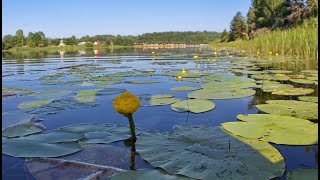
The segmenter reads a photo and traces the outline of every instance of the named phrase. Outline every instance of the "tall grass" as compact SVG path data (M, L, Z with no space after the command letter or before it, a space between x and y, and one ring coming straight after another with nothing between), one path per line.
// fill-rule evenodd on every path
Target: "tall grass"
M220 46L234 47L238 49L244 49L251 50L251 52L255 53L258 51L261 53L267 54L271 51L274 54L284 55L292 57L297 57L301 60L305 61L309 69L318 69L318 17L314 18L306 21L301 25L288 29L284 30L279 30L271 31L267 33L255 38L251 40L246 40L221 44Z

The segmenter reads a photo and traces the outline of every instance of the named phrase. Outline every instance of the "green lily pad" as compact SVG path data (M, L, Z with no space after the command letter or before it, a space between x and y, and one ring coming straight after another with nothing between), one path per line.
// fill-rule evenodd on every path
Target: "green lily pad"
M20 122L22 123L15 124L3 129L2 132L2 136L13 138L11 137L17 137L24 136L40 132L44 131L45 127L38 123L28 120L29 121Z
M265 127L264 127L259 124L252 123L248 123L242 122L243 123L235 122L228 122L220 124L222 127L229 132L233 133L232 134L246 138L255 138L257 139L263 137L263 134L264 136L266 130Z
M278 89L274 91L272 91L272 94L280 95L291 96L304 95L313 93L314 91L313 89L301 88L291 88L287 89Z
M15 139L20 140L38 141L48 143L55 143L68 142L72 142L85 138L85 137L82 133L78 133L65 131L57 130L53 130L53 131L34 134L31 135L18 138Z
M316 81L305 79L290 79L290 81L295 83L302 84L313 84L318 85L318 82Z
M80 140L81 144L102 144L109 143L126 139L130 137L131 137L130 129L129 126L119 125L113 125L106 123L86 123L82 124L75 124L66 126L59 129L60 131L64 131L76 133L85 134L85 138L84 138ZM136 133L137 135L141 133L141 130L138 128L136 128Z
M207 125L194 126L184 125L179 125L174 127L174 131L169 133L164 133L153 131L142 133L139 137L136 143L136 147L137 151L141 157L152 165L163 169L171 174L178 174L197 179L244 179L271 179L275 177L280 177L284 173L285 167L284 159L278 151L278 150L266 142L259 141L254 139L247 139L230 135L221 128Z
M124 81L122 80L124 79L120 77L116 77L102 76L95 76L97 77L92 77L88 79L91 81L106 81L110 83L116 83Z
M158 80L128 80L126 81L125 82L125 83L134 84L150 84L162 82Z
M252 75L251 78L258 80L267 80L282 81L286 81L290 79L289 77L284 75L285 76L280 76L265 74L260 74L262 75L256 74L258 75Z
M316 124L304 119L296 118L289 116L274 115L264 114L250 114L248 115L238 115L237 118L241 120L247 122L227 122L222 124L222 127L229 132L236 135L246 138L259 138L259 140L264 141L270 142L278 144L295 145L310 145L318 143L318 128L317 124Z
M2 128L5 128L11 125L13 125L21 122L30 120L32 117L32 116L24 112L20 111L12 111L10 112L6 112L2 113Z
M289 90L294 89L294 86L293 86L289 84L273 84L269 83L271 84L265 84L257 86L263 90L263 92L272 92L272 95L274 91L275 93L275 94L280 92L281 91ZM281 95L285 95L283 94L278 94ZM289 92L288 94L290 94Z
M233 72L239 73L252 75L253 74L261 74L262 72L261 71L247 70L233 70Z
M318 76L314 77L307 77L308 80L314 81L318 81Z
M63 77L64 75L64 73L58 73L54 74L51 74L40 77L39 80L56 80Z
M289 74L293 73L293 71L279 70L267 70L265 71L270 73L277 74Z
M24 110L28 113L33 114L54 114L66 109L72 109L88 107L92 107L97 105L96 103L92 102L81 102L74 99L76 98L72 97L65 97L57 99L49 103L41 106L31 108Z
M287 176L288 180L317 180L318 178L318 169L298 169L296 170L290 171Z
M210 90L198 90L188 94L188 98L205 99L231 99L242 98L254 95L256 92L255 90L245 89L235 89L237 90L232 90L223 92L219 91L215 92Z
M182 100L182 99L170 97L163 97L163 98L161 97L155 98L151 95L142 95L138 96L138 97L140 101L140 106L153 106L166 105L174 103Z
M300 96L297 98L301 101L311 102L318 103L318 97L316 96Z
M257 108L262 111L266 113L273 114L285 115L292 116L304 119L307 119L314 120L318 119L318 104L316 103L307 102L291 100L269 100L265 102L269 104L264 104L256 105Z
M169 90L178 91L185 91L196 90L201 89L199 87L191 86L177 86L172 88Z
M160 169L161 170L156 170L156 169L154 170L143 170L133 171L129 171L115 175L111 177L111 180L128 180L126 179L143 180L149 179L156 180L175 180L188 179L192 179L187 177L175 175L171 175Z
M37 100L25 102L20 103L18 106L19 110L20 109L35 108L41 106L46 105L52 102L55 99L43 99L41 100Z
M75 142L61 143L48 143L37 141L25 140L7 139L6 141L2 143L2 153L10 156L17 157L57 157L62 156L80 151L82 149L80 145L79 144Z
M318 70L304 70L300 72L303 72L301 73L310 74L317 74L318 72Z
M34 93L30 95L32 96L36 96L36 98L56 98L68 95L72 93L72 91L66 90L48 90L46 91L40 91L34 92Z
M83 143L88 144L105 144L117 141L120 141L131 137L130 129L128 126L118 125L108 125L101 131L97 131L89 132L85 133L85 139L80 140L80 143L83 144ZM135 132L138 136L141 132L142 131L138 128L135 128Z
M205 90L215 91L215 92L219 91L221 92L226 91L239 89L243 89L253 87L257 85L253 82L232 82L234 81L220 82L214 81L202 85L202 88Z
M94 102L96 100L95 96L96 98L96 94L97 92L103 90L100 88L95 88L97 89L83 90L77 92L77 97L76 95L75 99L81 102Z
M200 113L204 112L209 111L215 108L215 104L212 101L200 99L192 99L190 100L185 100L177 102L171 105L171 107L174 111L181 112L185 112L189 111L195 113Z
M10 86L5 86L7 87L2 87L2 94L15 94L13 95L19 94L23 95L24 94L29 94L33 93L32 89L26 88L21 88Z
M210 80L212 80L222 82L253 82L256 80L249 78L248 78L241 76L207 76L206 78Z

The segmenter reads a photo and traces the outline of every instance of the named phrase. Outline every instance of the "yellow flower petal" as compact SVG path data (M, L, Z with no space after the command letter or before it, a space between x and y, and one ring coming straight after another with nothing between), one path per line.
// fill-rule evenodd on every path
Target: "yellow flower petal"
M140 102L138 98L134 95L128 92L125 92L118 96L114 99L114 107L116 111L122 114L127 114L135 112L139 107L140 106Z

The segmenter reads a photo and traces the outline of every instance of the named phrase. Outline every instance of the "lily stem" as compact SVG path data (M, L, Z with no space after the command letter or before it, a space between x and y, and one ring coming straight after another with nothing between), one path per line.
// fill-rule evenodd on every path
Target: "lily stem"
M131 134L133 143L137 142L136 141L135 129L135 125L133 119L132 113L129 113L127 116L129 121L130 129Z

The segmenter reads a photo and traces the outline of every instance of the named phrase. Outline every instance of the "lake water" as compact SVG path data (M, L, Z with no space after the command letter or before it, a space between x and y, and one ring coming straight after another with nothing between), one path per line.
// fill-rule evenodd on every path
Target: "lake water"
M122 77L126 80L158 80L160 83L144 84L132 84L123 82L100 87L116 88L123 88L136 95L147 94L173 94L176 98L187 99L187 95L191 91L172 91L171 88L177 86L201 86L202 83L172 80L173 77L162 75L166 72L180 71L184 68L192 72L202 72L211 75L220 75L235 76L230 70L231 62L244 59L234 54L231 60L222 56L213 61L214 57L211 49L188 49L154 50L121 49L112 51L108 50L86 52L82 51L68 52L17 54L3 53L2 66L2 87L12 86L20 88L29 88L33 91L59 89L75 91L90 89L99 87L98 85L86 86L77 84L53 85L47 85L37 78L50 74L63 73L65 77L61 77L60 81L75 80L87 81L79 76L73 78L69 68L58 69L64 67L85 64L89 64L95 67L106 67L103 71L90 72L91 76L111 74L117 72L143 72L145 76L129 77ZM265 93L256 88L256 94L245 98L221 100L212 100L216 106L213 110L197 114L184 112L180 113L173 111L169 105L145 107L141 107L134 114L135 125L144 131L149 130L156 130L164 132L172 131L173 126L186 123L192 125L209 124L213 126L219 126L222 122L237 121L237 114L251 114L262 113L254 106L270 99L295 99L295 97L289 97L273 95ZM45 126L47 131L71 124L96 122L101 123L121 124L128 125L128 120L114 110L112 99L119 94L96 96L96 106L61 110L54 114L35 114L35 116L45 120L40 123ZM285 179L288 171L304 168L318 168L318 145L301 146L278 145L270 143L285 157L286 172L280 179ZM2 97L2 104L3 128L23 120L27 113L16 107L22 102L40 99L30 95L16 96ZM7 180L16 179L35 179L26 167L24 159L2 155L2 178ZM152 169L153 167L136 155L136 169ZM111 143L111 145L130 151L130 147L126 147L122 141ZM127 162L117 166L123 169L129 169L130 165L129 157ZM193 59L193 55L199 55L199 64ZM16 117L6 117L4 113L16 114ZM152 69L148 76L143 70ZM76 94L70 94L66 96L72 97Z

